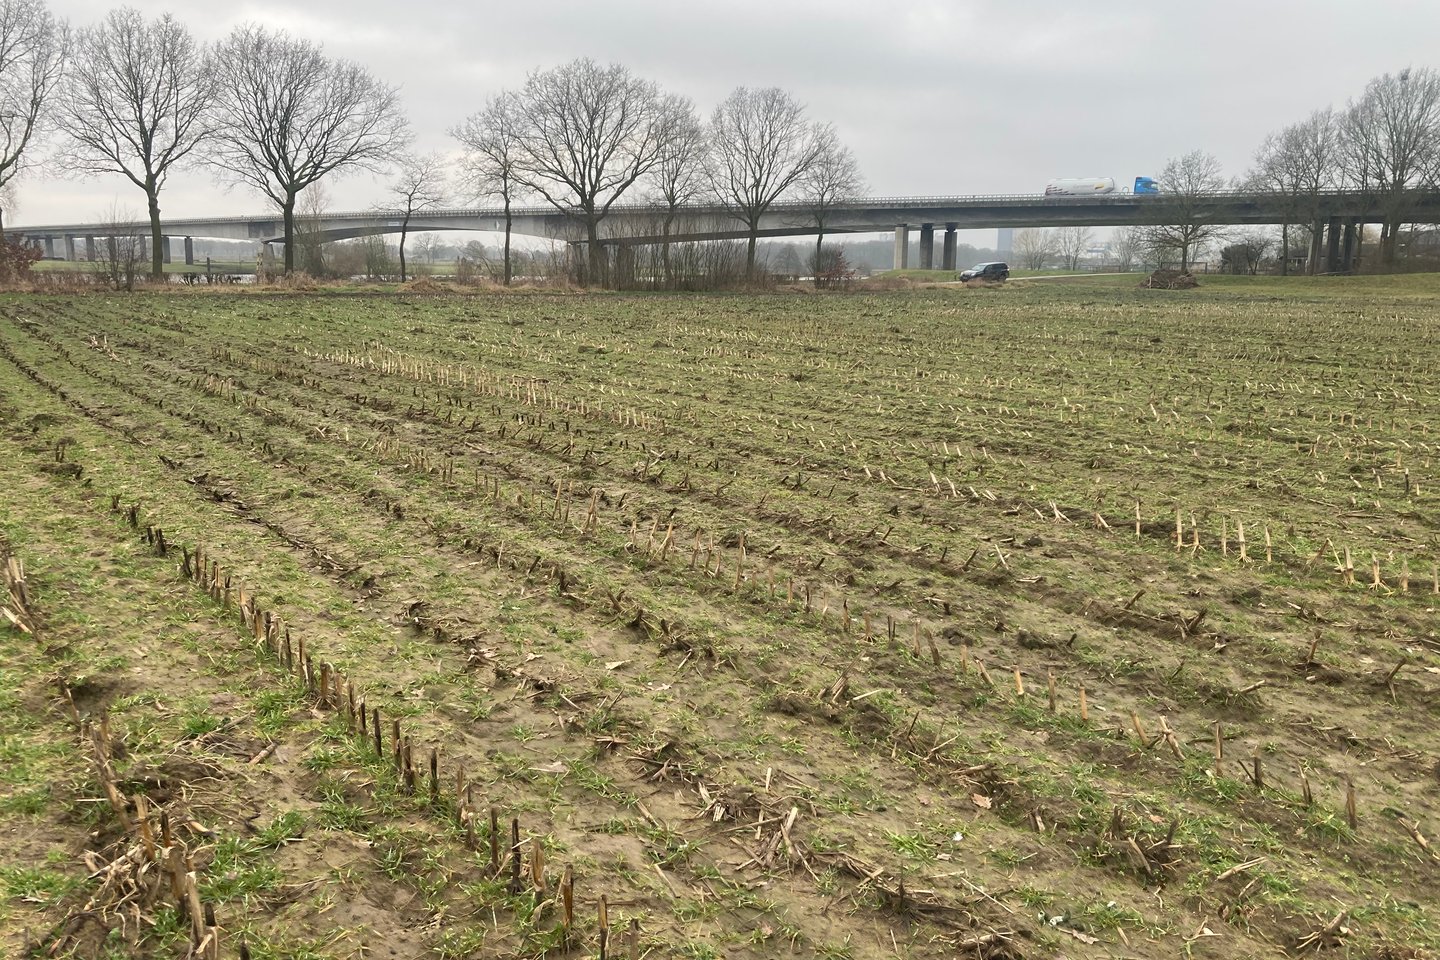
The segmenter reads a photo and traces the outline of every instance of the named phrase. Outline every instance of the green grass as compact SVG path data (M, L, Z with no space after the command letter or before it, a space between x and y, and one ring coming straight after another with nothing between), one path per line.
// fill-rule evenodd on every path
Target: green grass
M493 805L590 884L647 905L646 930L685 930L664 948L726 951L756 935L752 912L789 916L816 897L842 897L874 869L953 904L974 900L959 871L1018 911L1013 923L1041 942L1040 908L1101 932L1140 931L1168 953L1251 878L1232 948L1260 956L1294 938L1286 920L1344 904L1428 902L1436 891L1404 835L1379 830L1384 809L1424 814L1381 752L1386 735L1425 755L1440 743L1407 709L1435 694L1425 595L1348 588L1309 555L1326 542L1382 564L1393 589L1402 555L1417 585L1437 554L1430 475L1440 433L1433 278L1207 278L1193 291L1139 291L1134 277L1097 277L883 295L420 297L25 298L0 302L5 378L8 472L59 513L118 491L187 540L212 543L321 656L342 664L368 697L423 744L440 743L446 774L462 761L482 808ZM456 931L449 952L543 950L553 920L471 869L489 853L458 855L451 803L403 796L388 768L307 706L297 684L268 669L248 674L246 738L313 737L284 754L310 785L304 822L269 807L251 837L221 837L211 887L241 914L279 897L292 838L369 841L369 866L440 918L480 909L491 933ZM152 751L216 722L180 694L116 713L132 747ZM885 901L877 887L802 944L861 942ZM243 638L231 650L194 634L173 651L227 678L256 662ZM1180 846L1161 899L1127 850L1159 843L1173 821ZM1398 942L1436 945L1424 915L1391 907L1367 921ZM97 683L153 663L130 639L81 664ZM34 739L10 748L27 790L15 816L45 807ZM1268 527L1277 559L1245 564L1219 546L1243 521L1253 554ZM1196 516L1205 550L1176 552L1168 538L1176 508ZM65 622L86 636L112 621L102 603L80 602ZM62 438L90 487L39 468ZM1344 776L1360 777L1361 830L1336 815ZM125 580L173 583L173 560L136 558ZM1154 735L1165 717L1184 756L1135 736L1130 711ZM1249 788L1233 764L1260 751L1268 789ZM1210 775L1209 736L1222 718L1229 769ZM1295 669L1315 635L1332 679ZM793 809L794 849L812 853L812 877L776 837ZM1375 674L1406 656L1396 707ZM1218 889L1220 873L1263 852L1264 865ZM1305 764L1320 803L1299 805L1297 763ZM665 558L646 541L672 523L677 540ZM912 952L939 933L916 914ZM730 867L768 848L780 853L769 866ZM106 331L119 363L86 339ZM1048 710L1044 681L1055 671L1059 703ZM785 868L787 885L746 886ZM598 523L580 532L593 489ZM109 540L76 546L104 557ZM410 622L419 599L431 627Z

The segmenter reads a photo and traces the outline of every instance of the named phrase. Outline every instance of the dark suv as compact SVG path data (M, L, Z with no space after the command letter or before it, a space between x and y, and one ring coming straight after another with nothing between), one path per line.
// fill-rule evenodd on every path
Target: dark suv
M1009 273L1008 263L1003 262L988 262L978 264L960 273L960 280L964 281L975 280L1004 281L1008 279Z

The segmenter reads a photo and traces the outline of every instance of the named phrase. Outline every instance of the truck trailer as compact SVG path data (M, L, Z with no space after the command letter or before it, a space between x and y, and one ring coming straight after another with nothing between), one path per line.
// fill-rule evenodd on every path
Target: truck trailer
M1117 190L1114 178L1066 178L1052 180L1045 186L1045 196L1089 196L1114 194ZM1153 195L1161 192L1157 181L1153 178L1145 176L1138 176L1134 179L1132 193L1136 195Z
M1069 178L1051 180L1045 187L1045 196L1077 196L1113 194L1116 186L1113 178Z

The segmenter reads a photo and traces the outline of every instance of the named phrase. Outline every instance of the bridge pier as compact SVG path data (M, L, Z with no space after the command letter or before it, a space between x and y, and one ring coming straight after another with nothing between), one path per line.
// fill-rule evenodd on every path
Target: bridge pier
M926 270L934 269L934 223L922 223L920 231L920 268Z
M1326 231L1326 249L1324 261L1324 273L1330 273L1335 272L1340 268L1341 218L1337 216L1333 216L1329 219Z
M193 237L187 236L183 240L184 252L184 261L186 265L191 265L195 264Z
M633 245L624 242L616 243L611 276L611 285L614 289L625 290L635 289L636 282L636 259ZM606 251L606 246L602 245L601 249Z
M85 236L85 249L87 261L94 262L98 260L98 254L96 238L92 236Z
M55 238L48 236L44 238L44 255L47 259L51 259L55 258Z
M168 236L161 236L161 255L162 263L167 264L171 262L171 238Z
M581 279L582 265L585 261L586 253L582 248L586 245L584 241L569 241L566 247L566 267L567 273L571 280L577 282Z
M908 268L908 258L909 230L907 224L900 224L895 227L894 254L894 269L901 270Z
M76 238L73 234L64 236L65 255L65 259L72 262L76 260Z
M1342 244L1341 269L1344 273L1352 273L1355 267L1357 236L1357 222L1355 218L1347 218L1344 223Z
M955 224L946 224L943 240L942 255L942 269L948 271L955 271L957 267L957 228Z

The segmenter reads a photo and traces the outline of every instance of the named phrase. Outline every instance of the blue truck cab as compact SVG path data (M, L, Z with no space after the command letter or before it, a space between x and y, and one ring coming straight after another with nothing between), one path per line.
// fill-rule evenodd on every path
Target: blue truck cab
M1155 195L1161 192L1159 184L1154 178L1143 176L1137 176L1134 181L1133 192L1136 195Z

